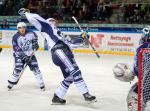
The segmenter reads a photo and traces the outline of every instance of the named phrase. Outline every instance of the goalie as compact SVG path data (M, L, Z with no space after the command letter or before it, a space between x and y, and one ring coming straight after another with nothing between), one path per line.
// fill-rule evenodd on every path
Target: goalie
M113 71L115 78L121 80L119 81L130 82L135 78L133 77L138 76L138 57L139 51L143 48L150 48L150 27L147 27L142 30L143 33L139 43L140 43L140 46L137 48L136 53L134 60L134 64L132 65L127 64L123 63L118 63L118 64L114 66ZM138 83L135 83L131 88L128 94L126 101L127 101L128 111L137 111L138 103L137 105L138 101Z

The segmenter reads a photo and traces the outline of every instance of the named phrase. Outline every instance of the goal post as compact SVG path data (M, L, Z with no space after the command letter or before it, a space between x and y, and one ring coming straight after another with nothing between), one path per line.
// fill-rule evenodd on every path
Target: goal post
M146 104L150 99L150 48L144 48L140 50L138 57L138 111L144 111Z

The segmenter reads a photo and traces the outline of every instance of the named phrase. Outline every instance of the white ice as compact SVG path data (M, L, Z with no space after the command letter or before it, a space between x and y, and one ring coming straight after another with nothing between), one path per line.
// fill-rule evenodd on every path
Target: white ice
M150 102L149 100L146 104L145 110L143 111L150 111Z
M54 92L63 78L60 69L53 64L51 59L50 52L40 51L36 52L36 54L39 64L42 73L46 84L46 91L43 92L39 89L35 79L33 73L27 68L17 86L14 87L12 91L8 91L7 88L8 83L6 82L12 73L14 63L12 54L12 50L8 49L4 49L0 55L0 111L127 111L126 98L129 90L133 83L127 83L119 81L114 78L112 73L112 69L115 64L120 62L124 63L132 62L134 57L129 56L101 55L101 59L97 59L95 55L79 54L75 54L76 60L82 72L84 78L88 86L91 93L97 97L98 102L93 104L87 104L84 100L82 96L78 91L76 87L72 84L66 96L67 104L62 106L58 105L51 105L51 100L53 96Z

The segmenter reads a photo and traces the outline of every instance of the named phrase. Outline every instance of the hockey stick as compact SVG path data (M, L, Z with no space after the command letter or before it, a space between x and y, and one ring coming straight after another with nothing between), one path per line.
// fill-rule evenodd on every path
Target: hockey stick
M31 54L28 62L26 62L21 72L20 73L18 80L17 79L15 86L19 81L26 68L33 56L36 50L33 50L32 54ZM13 85L12 83L12 85L8 85L8 91L10 91L12 89Z
M19 78L17 82L19 81L21 77L29 63L33 56L36 50L33 50L32 54L30 56L29 60L24 66L21 72L20 73Z
M100 56L96 50L92 45L88 38L86 37L87 40L95 54L96 54L97 58L100 58ZM81 32L84 32L76 18L73 16L72 18L75 22L79 28Z

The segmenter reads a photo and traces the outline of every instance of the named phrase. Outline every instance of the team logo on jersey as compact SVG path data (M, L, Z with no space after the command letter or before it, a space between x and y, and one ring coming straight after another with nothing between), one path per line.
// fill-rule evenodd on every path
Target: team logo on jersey
M23 42L25 43L21 42L20 46L21 44L22 50L26 51L29 50L31 43L31 41L29 40L25 41Z

